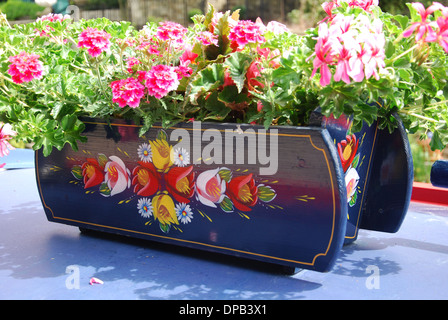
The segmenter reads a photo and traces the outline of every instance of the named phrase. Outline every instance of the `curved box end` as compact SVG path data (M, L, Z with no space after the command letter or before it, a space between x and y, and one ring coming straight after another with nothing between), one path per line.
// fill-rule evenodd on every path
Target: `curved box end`
M335 239L335 246L334 251L335 253L329 261L326 261L326 265L321 267L321 272L329 272L333 267L335 263L339 256L339 252L340 252L345 243L345 240L347 228L347 217L346 213L348 212L347 193L346 183L345 179L345 175L334 141L334 139L328 130L324 129L322 132L323 139L327 144L331 157L331 166L335 167L336 178L336 182L337 186L335 188L337 191L339 200L337 204L341 213L338 218L337 225L341 227L339 227L339 233ZM318 268L319 266L318 262L317 264Z
M352 132L352 120L343 115L337 119L333 117L324 117L320 116L319 120L323 127L327 129L332 139L337 152L336 158L340 160L345 184L340 187L346 190L345 196L346 202L346 217L347 221L346 232L344 243L346 245L356 241L360 227L360 223L368 186L373 159L374 151L377 146L376 140L378 129L377 122L370 126L365 123L359 132Z
M380 130L378 134L378 147L375 151L371 177L369 183L367 196L361 222L361 229L373 230L383 232L394 233L399 230L408 210L411 199L413 180L413 159L407 134L400 120L400 125L395 131L391 133L387 130Z

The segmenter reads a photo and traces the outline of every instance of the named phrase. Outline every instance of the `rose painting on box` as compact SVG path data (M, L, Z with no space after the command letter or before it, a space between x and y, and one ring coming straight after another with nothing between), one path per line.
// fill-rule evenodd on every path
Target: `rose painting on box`
M87 195L99 192L102 196L118 198L125 190L132 190L132 196L119 200L118 204L135 202L135 213L141 216L147 225L157 224L164 233L169 233L172 228L182 233L182 228L193 222L196 215L212 220L205 212L205 208L220 208L224 214L238 213L242 218L250 219L248 214L256 204L272 202L277 195L275 190L268 185L255 183L254 174L246 172L237 173L223 166L203 171L198 174L190 158L189 152L183 148L175 148L169 144L165 131L160 130L156 139L140 144L136 151L138 160L131 169L119 156L113 155L98 154L96 158L90 157L86 158L83 163L74 165L71 171L74 178L70 183L83 186ZM129 154L123 151L124 157L129 158Z

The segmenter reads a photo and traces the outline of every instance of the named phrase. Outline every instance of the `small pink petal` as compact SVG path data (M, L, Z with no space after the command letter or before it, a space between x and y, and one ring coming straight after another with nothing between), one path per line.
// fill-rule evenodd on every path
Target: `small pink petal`
M104 282L101 280L97 278L93 277L90 280L89 284L92 285L97 284L101 284L101 286Z

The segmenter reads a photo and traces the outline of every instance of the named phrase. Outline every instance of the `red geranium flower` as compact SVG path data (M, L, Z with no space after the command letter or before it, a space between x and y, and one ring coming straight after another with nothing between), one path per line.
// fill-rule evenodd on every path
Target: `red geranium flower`
M353 161L355 157L359 146L359 142L354 134L350 135L346 135L346 140L341 141L338 145L338 153L341 160L344 172L346 172L350 166Z
M260 61L256 60L252 62L247 71L246 77L247 81L248 87L250 90L255 91L255 87L257 86L261 88L264 88L264 84L259 81L258 78L262 76L261 71L262 73L263 67Z
M167 191L174 197L176 201L183 203L188 203L190 202L189 198L193 197L194 191L194 187L195 183L194 181L195 175L193 171L193 165L188 167L175 167L170 170L164 177L165 178Z
M92 158L88 158L81 168L82 170L82 174L85 186L84 187L85 189L90 188L96 186L100 184L104 181L104 168L100 166L97 160Z
M252 177L252 173L248 175L242 176L232 179L227 185L227 189L226 193L232 201L235 206L238 210L245 211L252 211L251 207L255 205L258 199L258 189L253 178Z
M141 196L148 197L153 195L159 190L160 186L160 177L155 167L152 163L148 162L137 162L141 165L136 167L133 171L133 175L132 184L134 187L134 193Z

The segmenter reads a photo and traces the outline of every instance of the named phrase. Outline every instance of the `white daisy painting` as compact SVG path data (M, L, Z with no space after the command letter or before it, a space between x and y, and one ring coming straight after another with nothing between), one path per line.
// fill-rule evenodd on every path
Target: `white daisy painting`
M188 151L184 148L176 148L174 151L174 156L173 161L175 165L180 167L184 167L190 164L190 156Z
M175 209L177 217L180 222L184 224L190 223L192 218L193 218L193 213L189 205L184 203L180 203L176 205Z
M141 145L140 145L137 151L139 157L141 161L146 162L151 162L152 160L152 152L150 144L144 143Z
M138 200L137 207L138 211L143 218L149 218L152 216L153 212L153 208L152 204L151 199L147 198L142 198Z

